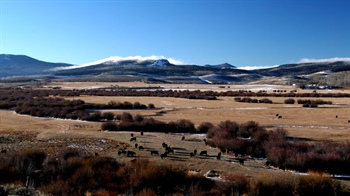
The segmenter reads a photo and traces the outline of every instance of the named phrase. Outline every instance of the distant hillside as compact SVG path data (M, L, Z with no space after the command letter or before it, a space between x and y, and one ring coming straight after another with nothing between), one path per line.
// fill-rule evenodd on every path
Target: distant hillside
M46 75L51 73L50 69L57 67L67 66L71 66L71 64L63 63L53 63L41 61L24 55L23 55L22 55L0 54L0 77L26 76L31 75Z
M84 78L84 80L118 81L118 78L125 80L130 77L130 80L136 79L151 82L178 83L206 83L211 84L246 83L295 84L306 85L310 83L314 84L336 86L350 86L350 80L349 76L350 68L350 61L325 62L292 64L287 64L264 69L246 70L240 69L227 63L215 65L207 65L203 66L195 65L176 65L171 63L166 59L129 58L113 57L107 58L83 65L75 65L64 63L53 63L41 61L24 55L8 55L0 54L0 78L6 77L27 76L31 77L35 76L38 78L43 77L76 78L74 79Z

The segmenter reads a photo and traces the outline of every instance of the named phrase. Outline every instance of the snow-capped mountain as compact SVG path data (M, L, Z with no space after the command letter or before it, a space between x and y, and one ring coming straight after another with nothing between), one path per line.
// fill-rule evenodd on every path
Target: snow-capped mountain
M93 78L105 79L106 78L117 78L124 77L137 78L142 80L172 83L172 82L189 83L228 83L256 81L265 78L279 78L277 77L289 78L290 83L301 80L306 80L316 74L319 76L331 76L345 78L350 70L350 61L321 62L309 63L286 64L268 68L248 70L237 68L227 63L215 65L207 65L203 66L197 65L179 65L179 63L172 59L157 56L145 57L136 56L128 57L112 57L89 63L82 65L76 65L61 63L51 63L42 61L23 55L10 55L0 54L0 78L19 76L24 76L42 78L46 76L64 78L83 78L87 80ZM343 71L344 75L336 75L342 73Z
M80 65L76 65L67 67L59 67L55 68L55 71L60 70L67 70L72 69L83 68L98 65L113 65L118 66L141 65L158 68L158 67L162 67L171 65L182 64L182 62L180 61L169 58L165 58L164 56L150 56L146 57L138 56L134 56L124 57L115 56L107 58L88 63Z
M171 65L167 59L159 59L161 60L157 60L152 63L152 64L146 66L151 67L157 68L169 66Z

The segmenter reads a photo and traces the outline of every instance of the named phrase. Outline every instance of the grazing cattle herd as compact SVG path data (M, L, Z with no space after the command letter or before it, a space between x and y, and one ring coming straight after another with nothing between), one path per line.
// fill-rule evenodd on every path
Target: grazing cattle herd
M186 156L186 154L191 158L192 158L196 157L197 153L197 149L194 149L189 152L184 153L183 151L187 149L181 148L176 148L171 146L171 144L168 144L164 142L161 144L163 145L158 148L163 149L163 153L159 153L159 149L151 148L145 148L144 146L140 145L137 143L134 144L135 149L139 149L137 150L142 151L144 150L149 151L151 156L159 156L161 159L165 159L167 157L172 158L177 157L174 155L182 155ZM243 156L237 153L233 153L233 155L229 158L231 159L227 159L228 155L228 151L223 149L217 149L218 150L217 154L210 154L209 155L208 150L203 150L199 151L199 155L198 158L204 159L212 158L217 160L221 160L222 158L222 153L226 154L226 160L233 161L234 161L240 164L240 165L244 165L244 161L247 159L243 154ZM125 146L124 149L122 149L118 151L118 155L121 156L123 155L127 157L137 157L137 153L135 151L129 150ZM142 139L137 139L137 138L134 133L129 134L131 135L130 142L134 142L138 141L142 143ZM204 143L203 148L207 148L216 149L214 148L208 145L208 141L205 139L203 139ZM140 132L140 135L145 138L148 134L144 135L144 132ZM181 136L181 141L185 141L185 136ZM174 149L181 149L182 151L177 153ZM277 113L276 117L277 116L281 117Z

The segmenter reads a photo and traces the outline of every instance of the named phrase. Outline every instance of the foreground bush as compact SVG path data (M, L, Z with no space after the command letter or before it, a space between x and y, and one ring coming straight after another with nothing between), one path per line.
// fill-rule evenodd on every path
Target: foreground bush
M296 177L291 175L292 174L277 174L279 173L273 174L271 173L267 174L267 173L256 177L256 178L250 181L249 188L249 195L256 196L277 196L281 195L286 196L292 196L294 195L294 191L296 184Z
M334 196L339 195L340 191L341 193L341 188L339 182L333 180L329 177L324 177L317 175L311 174L313 175L301 176L299 177L299 181L297 185L296 192L298 192L300 196L316 195L321 196Z
M28 150L16 153L3 155L0 156L0 176L1 184L16 184L23 188L26 184L28 168L34 169L30 175L26 191L9 192L8 189L0 187L0 194L28 195L28 190L39 190L41 194L54 195L84 195L88 194L97 195L254 195L334 195L349 194L343 191L340 184L328 177L312 175L308 176L299 176L288 173L280 173L276 171L249 177L244 174L236 173L226 173L221 176L224 180L220 181L208 179L199 174L195 174L187 173L187 169L182 167L151 162L147 159L138 158L123 164L119 163L116 159L109 157L94 156L81 149L75 148L64 148L56 155L48 156L44 153L34 150ZM32 163L27 165L24 163Z

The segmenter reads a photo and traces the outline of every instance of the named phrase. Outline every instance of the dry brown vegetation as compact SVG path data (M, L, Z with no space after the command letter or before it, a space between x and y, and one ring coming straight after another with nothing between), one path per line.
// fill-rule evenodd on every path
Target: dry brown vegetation
M66 120L18 115L14 111L6 110L0 110L0 149L6 149L8 153L12 150L18 151L34 147L47 150L48 154L56 155L64 146L76 147L91 153L97 153L101 156L114 157L119 163L130 163L135 157L119 156L118 151L123 149L135 151L137 158L146 158L153 162L176 165L191 170L200 170L200 175L210 170L214 170L221 174L229 176L239 172L239 175L230 178L238 178L260 176L257 180L252 182L258 184L267 181L258 179L262 178L273 181L269 175L284 172L277 170L268 170L263 161L255 160L247 160L243 166L229 154L223 154L220 161L215 159L219 149L206 146L203 141L205 135L176 134L155 133L145 132L143 136L136 132L110 132L100 131L101 123L97 122L87 122L75 120ZM78 97L66 97L66 99L81 99L89 103L106 104L111 101L127 102L153 103L156 108L151 110L127 110L132 115L139 114L146 117L151 117L157 120L168 122L184 119L190 120L197 126L203 122L210 122L216 124L228 120L242 123L253 121L269 129L280 127L287 129L289 136L309 140L322 140L326 139L340 141L350 141L350 122L350 103L349 98L321 98L332 103L331 105L320 105L316 108L306 108L298 104L285 104L286 97L265 97L272 100L272 104L234 102L234 97L220 97L216 100L194 100L165 97L113 97L91 96L80 96ZM271 92L275 89L295 90L292 86L233 86L223 88L218 85L165 85L165 88L197 90L215 90L219 91L239 89L258 91L264 88ZM69 89L108 86L117 84L93 83L71 83L59 84L51 84ZM150 154L151 149L163 152L162 142L167 143L175 149L175 153L169 155L164 159ZM208 151L209 156L200 156L190 157L190 153L195 149ZM117 86L150 86L150 84L136 83L118 83ZM135 134L137 142L130 142L131 133ZM109 110L119 115L126 110ZM135 143L143 146L144 150L135 149ZM260 195L255 192L260 190L249 190L254 195ZM306 187L297 187L307 193ZM141 190L145 193L154 193L150 190ZM291 187L287 186L285 191L289 191ZM339 91L349 93L350 91ZM183 135L185 139L181 140Z

